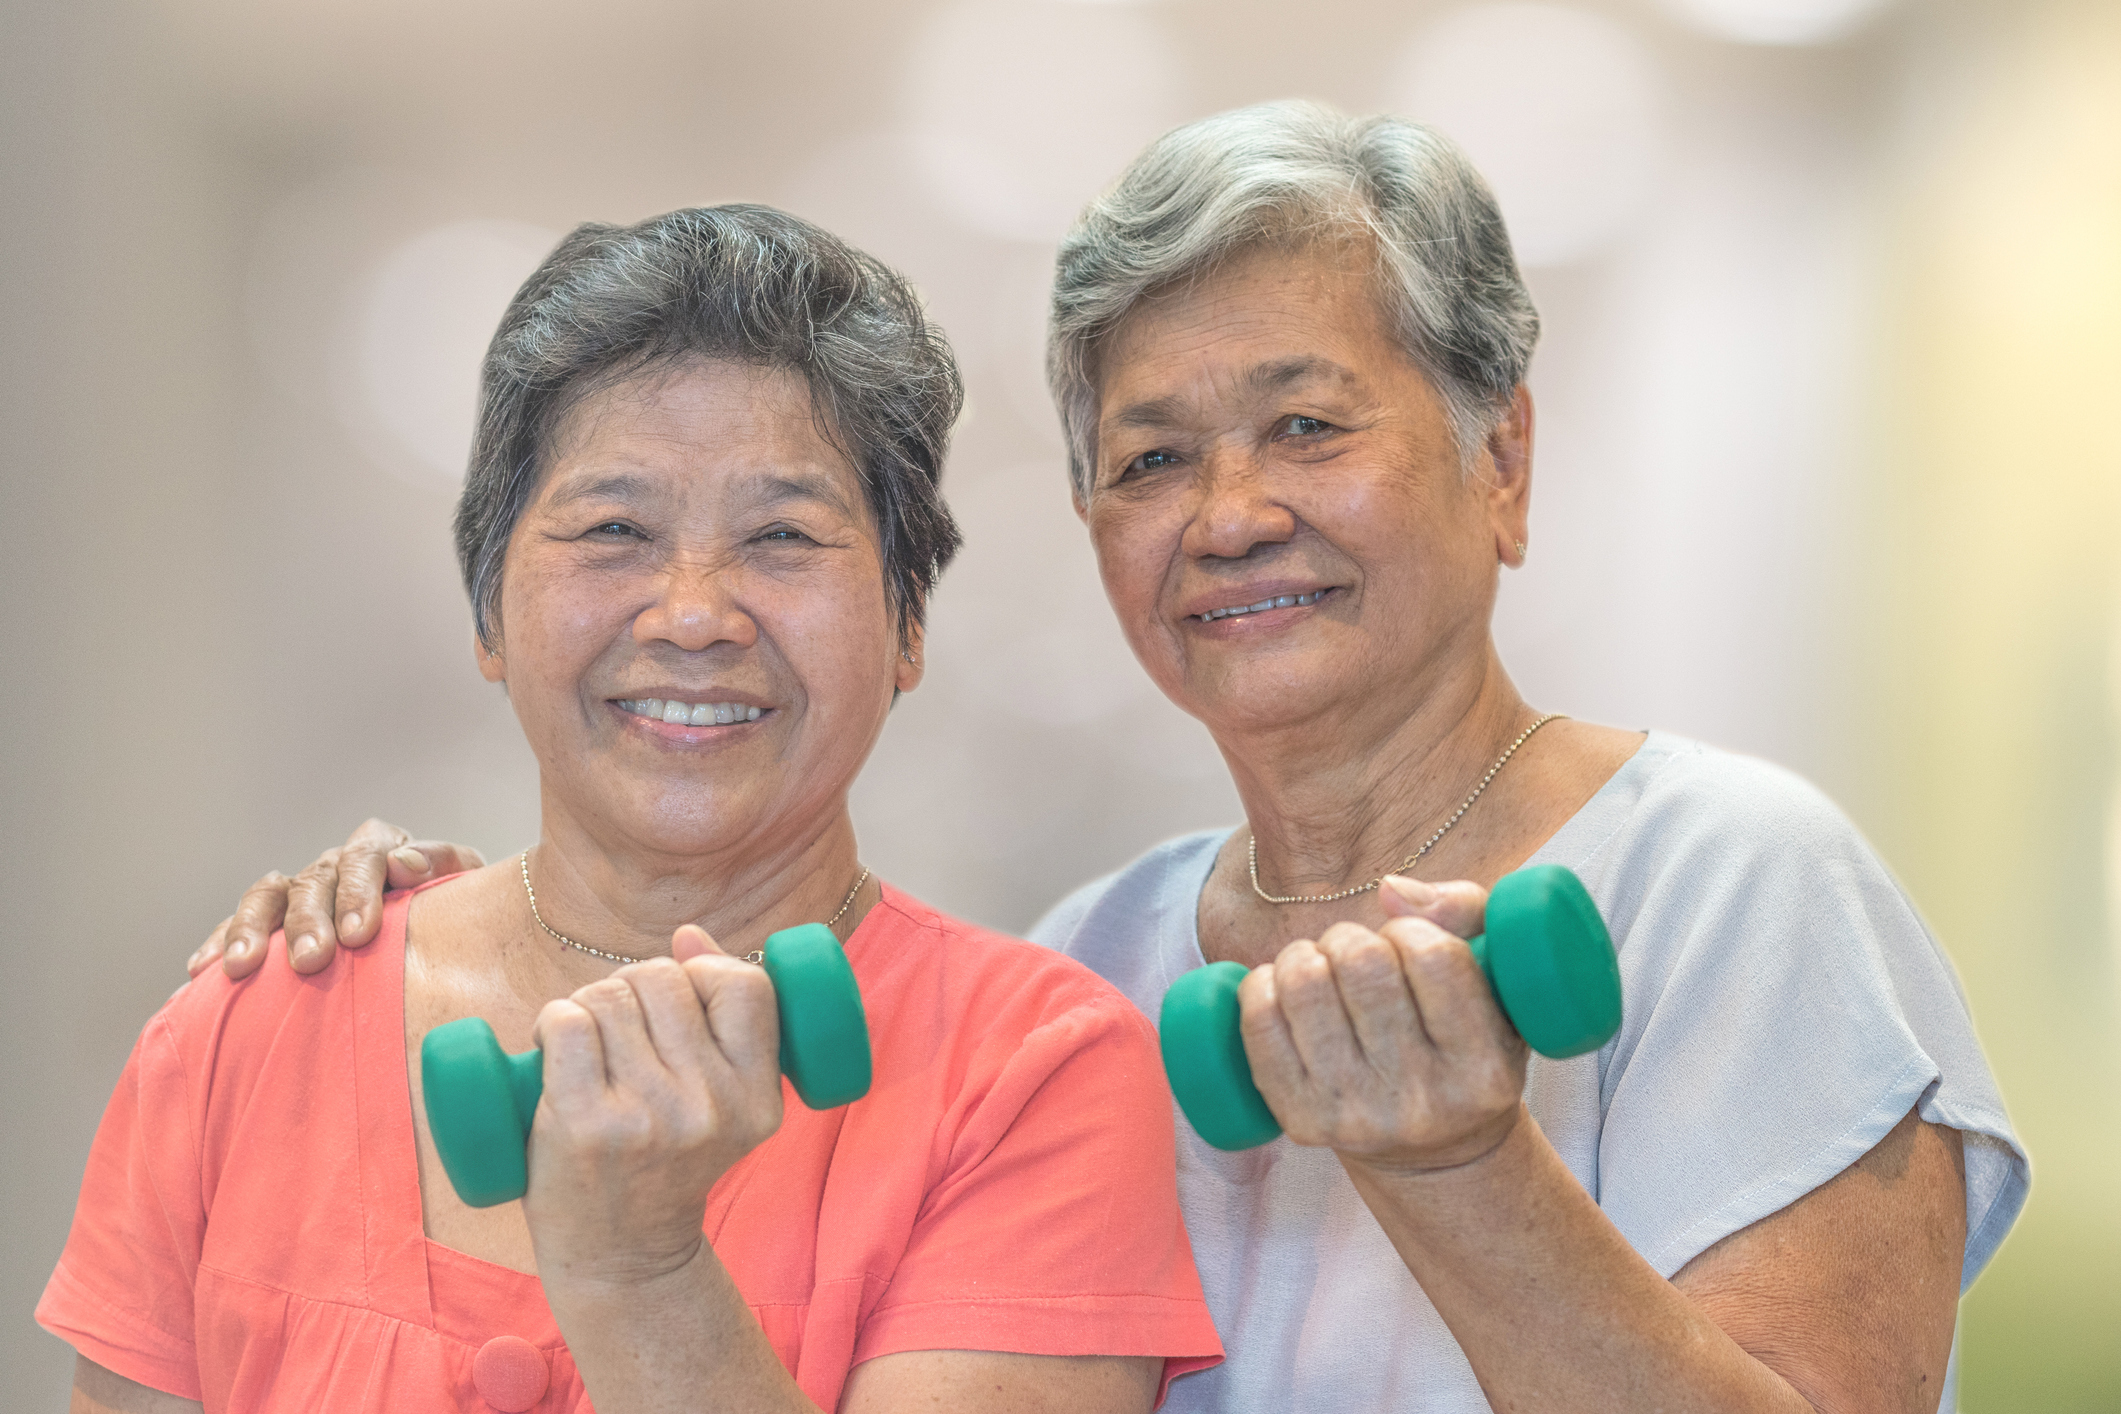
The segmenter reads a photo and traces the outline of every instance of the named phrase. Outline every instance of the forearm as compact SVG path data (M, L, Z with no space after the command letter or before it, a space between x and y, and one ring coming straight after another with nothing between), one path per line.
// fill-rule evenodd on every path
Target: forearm
M1497 1411L1571 1411L1589 1408L1635 1408L1710 1414L1813 1414L1813 1406L1781 1377L1744 1351L1691 1300L1658 1274L1636 1253L1567 1169L1528 1114L1522 1114L1498 1148L1473 1163L1440 1172L1405 1174L1378 1171L1344 1159L1350 1178L1463 1349Z
M650 1280L619 1282L541 1272L550 1305L599 1414L693 1414L708 1407L737 1414L819 1414L782 1364L712 1247L703 1241L690 1262Z

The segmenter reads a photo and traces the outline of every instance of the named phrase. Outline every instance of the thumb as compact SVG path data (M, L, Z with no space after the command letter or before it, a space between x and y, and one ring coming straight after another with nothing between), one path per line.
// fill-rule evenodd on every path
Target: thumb
M1461 938L1469 938L1483 930L1487 891L1468 881L1451 881L1435 884L1394 874L1386 878L1378 890L1386 914L1392 917L1417 917L1425 919Z
M679 926L673 935L672 954L675 960L682 963L696 957L724 955L714 939L703 928L693 924Z

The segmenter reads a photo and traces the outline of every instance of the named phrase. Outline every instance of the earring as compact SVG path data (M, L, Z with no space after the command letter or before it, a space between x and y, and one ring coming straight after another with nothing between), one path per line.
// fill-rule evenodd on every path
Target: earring
M1517 539L1514 543L1517 552L1520 558L1520 564L1524 561L1527 555L1527 549L1526 542Z

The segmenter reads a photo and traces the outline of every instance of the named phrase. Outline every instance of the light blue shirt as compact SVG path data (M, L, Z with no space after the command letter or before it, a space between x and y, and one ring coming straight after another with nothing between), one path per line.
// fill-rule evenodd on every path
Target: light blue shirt
M1599 1052L1567 1060L1530 1059L1525 1100L1547 1139L1636 1251L1667 1278L1720 1239L1783 1208L1838 1174L1873 1147L1910 1110L1964 1134L1967 1219L1962 1291L1994 1253L2024 1203L2030 1179L1950 964L1893 878L1845 817L1811 785L1777 767L1658 732L1530 860L1575 869L1600 907L1617 945L1624 992L1623 1029ZM1179 1118L1179 1192L1206 1295L1229 1354L1223 1366L1175 1381L1165 1408L1173 1414L1377 1410L1468 1414L1489 1409L1465 1357L1328 1150L1277 1142L1234 1155L1209 1147ZM1165 843L1059 904L1031 934L1103 974L1154 1019L1173 979L1205 963L1197 932L1198 900L1227 831L1209 831Z

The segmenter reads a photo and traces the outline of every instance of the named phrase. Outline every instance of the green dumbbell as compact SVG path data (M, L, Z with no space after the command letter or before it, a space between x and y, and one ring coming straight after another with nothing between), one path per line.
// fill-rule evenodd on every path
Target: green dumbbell
M424 1038L421 1051L423 1092L429 1128L444 1169L460 1198L471 1207L487 1207L522 1197L527 1187L526 1142L543 1086L541 1049L505 1055L486 1020L470 1016L435 1027ZM872 1079L871 1052L860 992L839 940L826 925L813 923L773 933L764 944L763 965L775 988L780 1026L779 1066L808 1108L822 1110L849 1103L867 1093Z
M1505 1014L1534 1052L1563 1059L1597 1049L1618 1032L1621 1019L1621 987L1614 946L1594 903L1574 873L1557 865L1533 865L1502 877L1491 892L1486 911L1487 932L1468 941ZM1160 1019L1162 1053L1174 1096L1202 1138L1219 1149L1238 1150L1269 1142L1283 1132L1254 1084L1240 1035L1238 989L1248 970L1234 962L1217 962L1183 975L1167 992Z

